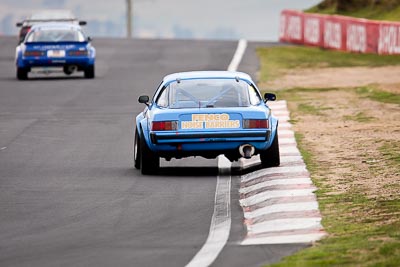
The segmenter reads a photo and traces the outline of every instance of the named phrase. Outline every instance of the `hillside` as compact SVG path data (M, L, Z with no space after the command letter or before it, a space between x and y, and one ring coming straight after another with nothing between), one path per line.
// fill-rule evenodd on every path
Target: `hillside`
M400 21L400 1L396 0L324 0L319 4L305 11L307 12L329 14L338 14L343 15L377 20Z

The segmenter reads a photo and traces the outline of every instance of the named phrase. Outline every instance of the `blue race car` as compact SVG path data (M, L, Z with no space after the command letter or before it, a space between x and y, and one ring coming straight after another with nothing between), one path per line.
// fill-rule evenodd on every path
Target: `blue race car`
M274 101L277 97L273 94L266 93L263 100L259 91L249 75L239 72L217 71L198 71L172 74L163 78L151 101L147 95L140 96L138 101L146 105L145 109L136 118L136 125L133 150L135 167L141 170L141 174L154 174L159 169L161 156L167 160L174 158L178 159L191 156L201 156L207 158L215 158L223 153L230 161L235 161L242 157L249 158L259 153L262 167L279 166L280 161L277 126L279 121L271 115L271 111L267 104L268 100Z
M16 49L16 73L17 79L22 80L28 79L28 73L34 68L44 69L49 72L54 68L61 68L65 74L69 75L76 71L84 71L84 77L90 79L95 77L95 64L96 50L91 44L91 38L86 36L79 25L68 23L44 23L34 25L26 36L24 40Z

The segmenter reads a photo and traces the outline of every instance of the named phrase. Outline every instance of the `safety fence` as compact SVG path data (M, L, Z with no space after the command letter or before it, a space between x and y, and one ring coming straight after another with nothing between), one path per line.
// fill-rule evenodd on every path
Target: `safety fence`
M331 49L362 53L395 54L400 54L400 22L377 21L336 15L325 15L309 13L304 13L300 11L290 10L285 10L281 12L280 25L280 41L285 42L314 46Z

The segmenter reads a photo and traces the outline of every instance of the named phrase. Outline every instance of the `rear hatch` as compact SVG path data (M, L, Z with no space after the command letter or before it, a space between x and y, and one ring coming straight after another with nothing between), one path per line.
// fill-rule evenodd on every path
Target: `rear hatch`
M159 130L152 129L151 134L153 143L172 143L189 142L187 143L210 141L216 142L221 141L244 141L246 140L261 141L265 140L269 129L267 119L265 113L256 110L248 107L246 108L237 108L199 109L188 112L172 112L157 114L154 119L153 124L160 121L173 122L167 129ZM247 122L254 119L266 122L261 127L255 128L256 127L249 128Z

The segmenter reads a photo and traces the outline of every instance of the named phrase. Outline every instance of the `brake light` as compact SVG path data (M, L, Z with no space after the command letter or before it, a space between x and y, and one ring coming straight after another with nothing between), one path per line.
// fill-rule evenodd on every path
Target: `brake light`
M86 56L88 55L88 51L86 50L72 50L74 51L69 51L68 54L70 56Z
M153 121L152 124L152 131L166 131L177 130L178 126L177 128L178 124L177 121Z
M243 128L247 129L258 128L269 128L269 121L266 119L256 120L258 119L245 119L247 120L243 120Z
M45 52L44 51L32 50L30 51L26 51L24 52L24 56L28 56L27 57L31 56L35 57L36 56L44 56L45 54Z
M25 26L27 27L23 27L21 30L21 33L26 34L31 30L31 27L29 26Z

